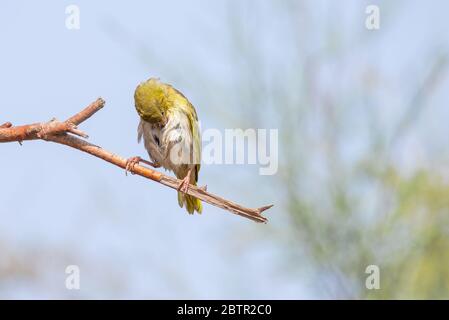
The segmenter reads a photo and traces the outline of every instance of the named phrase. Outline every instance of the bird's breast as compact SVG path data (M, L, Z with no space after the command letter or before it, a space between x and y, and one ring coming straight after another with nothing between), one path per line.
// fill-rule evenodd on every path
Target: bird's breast
M145 147L153 161L157 162L165 168L174 171L175 173L187 164L191 164L192 144L192 135L188 118L183 112L174 112L168 119L167 123L163 127L151 124L143 120L142 119L139 128L139 136L143 136Z

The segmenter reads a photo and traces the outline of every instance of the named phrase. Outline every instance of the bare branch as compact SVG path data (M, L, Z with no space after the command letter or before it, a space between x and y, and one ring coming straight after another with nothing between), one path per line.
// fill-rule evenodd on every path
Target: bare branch
M71 135L72 134L87 138L87 134L77 129L77 126L88 119L103 107L105 103L104 99L99 98L83 110L67 120L63 122L52 120L46 123L39 123L21 126L12 126L11 123L6 123L0 126L0 143L5 142L21 142L27 140L35 140L39 139L65 145L82 151L111 163L126 170L127 160L100 147L92 144L84 140ZM262 212L272 207L272 205L266 206L256 209L246 208L238 204L213 194L207 192L207 188L190 185L187 193L205 202L257 222L267 223L267 219L261 215ZM177 190L181 182L181 180L168 176L144 166L137 164L130 167L130 172L154 181L171 188Z

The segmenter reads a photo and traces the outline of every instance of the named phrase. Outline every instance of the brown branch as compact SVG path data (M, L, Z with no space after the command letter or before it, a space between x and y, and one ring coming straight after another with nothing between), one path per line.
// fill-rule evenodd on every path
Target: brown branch
M0 143L11 142L21 142L27 140L45 140L68 146L102 159L126 170L127 160L104 149L72 135L73 134L86 138L88 137L85 133L77 129L77 126L88 119L103 107L105 103L104 99L99 98L83 110L67 120L63 122L58 121L54 119L45 123L38 123L21 126L13 126L8 122L0 126ZM189 189L187 193L205 202L254 221L266 223L267 219L261 215L262 212L272 207L272 205L263 207L256 209L246 208L238 204L207 192L206 189L190 185ZM133 173L154 181L176 190L182 181L138 164L130 167L130 171Z

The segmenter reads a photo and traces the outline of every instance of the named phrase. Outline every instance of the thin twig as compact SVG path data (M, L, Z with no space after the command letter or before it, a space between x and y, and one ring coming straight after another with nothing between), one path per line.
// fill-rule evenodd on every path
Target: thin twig
M0 126L0 143L5 142L21 142L27 140L35 140L39 139L53 142L71 147L102 159L126 170L127 160L102 148L70 134L71 133L82 137L87 138L87 134L77 129L77 126L88 119L103 107L105 103L103 99L99 98L83 110L67 120L62 122L55 120L45 123L39 123L21 126L13 126L9 123ZM260 214L272 207L272 205L266 206L256 209L247 208L218 196L210 193L204 188L190 185L187 193L203 201L254 221L266 223L267 219ZM144 166L137 164L130 168L131 172L164 185L173 189L177 190L182 181Z

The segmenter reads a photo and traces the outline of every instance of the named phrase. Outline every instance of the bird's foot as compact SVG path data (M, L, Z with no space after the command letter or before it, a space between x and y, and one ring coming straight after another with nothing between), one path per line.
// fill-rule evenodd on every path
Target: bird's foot
M188 176L186 176L181 182L178 188L178 191L180 191L184 193L187 193L189 189L190 183L190 177Z
M127 160L125 170L125 175L128 175L128 172L130 172L133 174L134 174L133 169L134 171L134 167L137 163L138 165L142 159L140 157L136 156L137 157L132 157L128 159Z
M128 172L131 172L133 174L134 167L135 165L140 163L144 163L151 166L155 168L159 168L161 166L157 163L145 160L138 156L135 157L132 157L128 159L127 160L125 169L125 173L127 176Z

